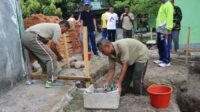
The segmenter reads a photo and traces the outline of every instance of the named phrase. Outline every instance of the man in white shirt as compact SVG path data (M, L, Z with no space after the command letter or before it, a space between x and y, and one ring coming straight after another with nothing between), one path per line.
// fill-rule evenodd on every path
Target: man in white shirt
M123 33L123 38L132 38L133 23L134 19L134 18L133 14L129 11L129 7L127 5L124 9L124 13L122 14L120 19L122 23Z
M115 41L116 31L116 27L117 29L116 24L118 20L118 16L115 12L114 14L114 7L112 6L109 7L109 12L106 17L107 26L108 34L108 39L109 41L114 42Z

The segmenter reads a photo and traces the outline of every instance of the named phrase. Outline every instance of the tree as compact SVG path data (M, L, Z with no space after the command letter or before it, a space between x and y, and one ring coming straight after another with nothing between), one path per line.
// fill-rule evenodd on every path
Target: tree
M55 5L58 7L60 7L63 13L63 17L67 18L67 17L71 16L72 13L76 11L78 12L78 9L81 8L79 7L83 5L83 1L81 0L60 0L60 2Z
M24 18L25 18L31 15L31 14L40 13L45 14L43 15L55 16L64 17L62 16L66 17L69 17L72 12L81 5L82 1L80 0L20 0L20 5L22 10L22 14Z
M125 6L130 6L130 9L133 13L138 14L144 14L153 15L157 14L160 4L160 1L158 0L116 0L115 3L115 7L119 8L123 8Z
M61 17L62 16L62 12L60 8L57 8L55 4L61 2L60 0L20 0L20 4L22 11L23 18L25 18L31 15L31 14L40 13L47 15L53 15Z

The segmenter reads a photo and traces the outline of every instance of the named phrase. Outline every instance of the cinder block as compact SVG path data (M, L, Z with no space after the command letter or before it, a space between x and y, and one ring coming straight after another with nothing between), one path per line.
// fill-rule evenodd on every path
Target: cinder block
M99 109L118 109L120 100L120 94L118 90L116 90L108 92L95 92L95 89L93 85L92 85L84 92L83 96L84 100L84 108ZM97 88L100 89L102 88Z

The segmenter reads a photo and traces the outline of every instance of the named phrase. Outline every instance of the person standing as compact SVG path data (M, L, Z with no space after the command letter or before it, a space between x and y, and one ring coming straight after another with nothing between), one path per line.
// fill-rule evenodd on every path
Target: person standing
M92 11L89 3L87 3L85 4L85 8L81 13L81 27L84 26L86 26L88 31L88 50L91 51L91 47L89 43L90 42L91 42L93 54L98 56L99 55L97 49L95 36L95 32L97 32L97 27L95 17L93 11Z
M171 43L173 41L174 46L174 50L177 54L177 50L179 49L179 35L181 28L182 13L181 8L177 6L174 5L174 0L171 0L172 5L173 3L174 9L174 19L173 23L172 36Z
M120 19L122 23L123 33L123 38L132 38L132 34L133 26L134 16L129 10L129 6L126 6L124 9L124 13L122 14Z
M116 83L115 85L119 90L121 92L121 96L125 95L130 87L130 84L133 80L133 90L130 91L132 91L134 95L143 95L144 93L144 89L145 89L143 81L144 81L144 77L146 70L149 57L148 49L144 44L139 41L135 39L125 38L127 39L122 39L118 40L115 42L111 42L105 39L100 39L102 40L98 41L97 45L99 49L104 55L108 56L109 64L108 78L107 79L103 85L104 89L105 87L106 89L111 82L115 73L115 67L116 63L122 64L121 65L121 69L119 74L119 78Z
M102 31L102 36L103 38L107 38L107 28L106 17L108 13L108 11L107 11L103 13L101 17L101 21Z
M69 21L63 20L58 24L56 23L43 23L37 24L28 28L25 32L22 38L22 45L30 52L35 56L41 66L43 73L47 74L47 79L45 87L48 88L49 88L55 85L58 73L57 57L55 56L59 53L58 52L56 48L58 41L61 36L61 33L63 33L67 31L70 27L70 26L68 22ZM51 40L52 40L50 49L47 45L46 45L50 39Z
M167 0L160 0L162 3L159 9L156 21L157 38L157 44L159 56L159 60L154 61L154 63L158 64L161 67L166 67L171 65L170 62L170 55L171 39L171 33L173 26L173 18L174 10L173 6L171 2Z
M112 42L114 42L116 37L116 30L117 26L116 25L118 20L118 16L115 12L114 14L114 7L112 6L109 7L109 12L106 17L107 26L108 34L108 40Z

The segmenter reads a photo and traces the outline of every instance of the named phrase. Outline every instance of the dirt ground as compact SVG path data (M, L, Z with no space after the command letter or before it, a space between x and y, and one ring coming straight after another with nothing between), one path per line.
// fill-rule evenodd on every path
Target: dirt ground
M171 66L166 68L161 68L152 62L158 57L157 52L156 50L152 50L150 51L151 57L148 64L148 68L145 77L145 82L146 86L148 86L152 84L158 84L158 83L171 85L174 89L173 96L171 100L169 108L161 110L156 109L151 106L149 96L135 96L132 94L126 94L125 96L121 97L120 102L119 109L115 110L102 110L84 109L83 105L83 97L81 92L77 91L74 92L72 96L74 97L74 98L70 104L64 108L64 112L180 112L179 106L178 105L176 101L176 94L177 88L181 86L183 89L186 88L186 83L188 80L188 76L189 72L188 71L188 67L184 64L184 60L179 60L177 59L178 55L173 55L172 53L172 57ZM104 82L105 78L105 77L100 78L95 85L100 86ZM118 64L117 68L119 71L120 67Z
M135 96L132 94L127 94L120 99L119 109L115 110L99 110L85 109L83 105L83 97L82 92L75 88L76 82L71 82L64 87L58 88L54 88L50 90L43 87L43 83L37 83L31 86L27 86L23 84L21 84L6 94L0 97L0 112L28 112L26 111L33 112L37 111L46 112L50 112L48 111L56 112L59 110L66 112L179 112L185 109L183 112L199 112L200 96L199 92L200 88L199 80L200 76L199 73L193 73L195 74L189 72L189 66L184 64L182 57L176 54L171 54L171 67L161 68L152 62L158 58L157 50L153 48L150 52L150 58L147 70L144 81L147 87L153 84L164 84L171 85L174 89L173 93L173 97L171 99L169 108L161 110L157 110L151 106L149 96ZM108 69L108 61L106 57L100 54L100 57L96 57L94 56L90 62L90 73L94 83L96 87L101 87L106 78L106 73ZM68 68L63 70L63 74L73 74L76 76L84 76L84 69L78 69ZM117 77L120 69L120 65L117 65L116 69L115 80ZM76 91L69 92L70 87L71 88ZM80 54L76 59L81 60ZM188 111L184 108L188 107ZM194 111L190 111L191 107Z
M181 90L181 89L178 91L177 98L178 103L180 106L182 112L200 112L200 80L199 82L200 78L200 64L198 60L197 62L199 63L197 63L192 66L190 66L190 72L188 80L187 89L185 90Z

